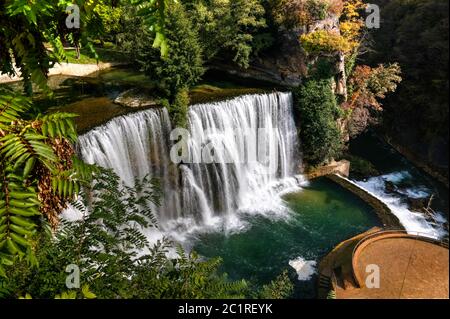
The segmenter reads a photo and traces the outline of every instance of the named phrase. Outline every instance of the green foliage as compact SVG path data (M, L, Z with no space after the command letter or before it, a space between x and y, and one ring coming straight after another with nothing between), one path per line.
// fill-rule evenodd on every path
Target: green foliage
M346 53L350 51L352 47L348 40L346 39L338 33L333 31L322 30L318 30L312 32L301 35L300 40L302 47L308 54L312 54L316 55L321 54L329 54L337 52L342 52Z
M249 66L250 58L255 40L254 35L258 30L266 26L266 22L264 18L264 8L261 4L261 0L198 0L193 2L193 9L191 15L195 25L199 30L200 37L203 45L206 59L209 60L231 54L231 59L240 66L246 68ZM268 45L271 42L267 37L258 39L257 47L259 51L262 46Z
M314 19L321 20L325 19L327 16L330 4L330 1L324 0L307 0L306 5L309 13Z
M58 205L64 206L64 202L74 196L79 190L81 183L88 178L85 171L87 166L77 162L72 156L73 152L69 142L75 142L77 136L75 127L72 121L74 114L61 113L40 117L30 120L22 119L31 106L30 99L2 90L0 96L0 248L0 275L5 275L4 266L12 266L16 258L21 259L25 258L30 264L36 265L34 254L34 242L37 228L43 222L40 218L44 211L47 215L56 209L50 204L43 202L48 198L44 194L50 187L54 194L58 194ZM45 181L51 182L52 186L48 185ZM74 160L78 165L71 165Z
M305 160L312 165L320 164L332 158L339 156L342 149L341 134L336 122L339 112L334 95L331 88L331 81L327 80L321 80L309 79L303 85L299 87L295 93L296 99L296 107L301 123L301 128L300 132Z
M367 58L369 63L374 65L379 63L392 62L398 62L402 69L403 80L396 93L387 98L384 104L383 121L383 130L398 142L414 151L420 156L427 157L427 161L443 166L444 171L448 171L449 103L449 83L448 79L449 45L448 27L449 23L449 2L445 0L419 0L403 1L399 0L385 1L378 0L373 2L380 5L383 22L381 29L372 31L375 46L373 51ZM438 157L428 156L439 153Z
M95 299L96 295L90 291L89 285L84 285L81 289L81 294L78 293L78 291L74 290L63 291L62 293L58 294L55 295L54 299L63 299L67 300L84 299ZM28 293L26 293L25 296L22 296L17 299L33 299L33 297ZM0 294L0 298L2 297Z
M64 37L71 32L64 26L66 15L66 8L72 1L41 0L39 1L13 0L0 1L0 73L15 75L18 68L25 82L25 90L27 94L31 94L31 81L47 94L51 94L46 81L49 68L55 63L66 60L64 49L62 44ZM80 8L82 15L81 24L84 26L89 22L95 3L90 1L79 0L75 2ZM88 46L87 39L83 32L77 33L81 41ZM46 48L46 44L51 45L52 51Z
M366 179L370 177L377 176L381 175L380 174L373 164L369 161L363 158L353 155L349 154L345 154L344 158L350 161L350 174L354 177L358 179Z
M317 60L310 68L309 74L311 78L313 78L317 80L322 80L329 79L334 77L336 73L336 69L335 62L328 58L324 57L319 57Z
M350 78L356 65L356 61L358 56L358 52L355 52L349 56L345 59L345 71L348 79L349 78Z
M20 73L24 80L24 88L28 96L32 94L32 83L37 84L39 88L49 95L53 94L48 87L46 81L49 69L56 63L68 60L63 45L63 41L75 46L79 52L80 47L85 47L97 61L98 57L90 41L90 37L104 39L121 31L120 18L122 7L113 7L110 0L41 0L37 1L17 0L0 1L0 74L16 75ZM137 13L141 18L147 31L154 34L153 47L160 50L162 57L166 56L168 51L168 45L165 35L165 17L166 7L175 0L127 0L123 3L137 8ZM75 3L80 9L80 29L69 29L65 26L67 16L66 7ZM51 46L52 50L48 50L47 45Z
M166 33L167 43L170 49L166 57L161 57L157 51L153 48L149 47L148 43L152 42L153 35L148 33L142 34L141 46L139 49L139 61L144 72L152 78L156 80L159 87L172 102L179 91L196 83L204 73L202 55L202 51L196 31L184 8L179 2L171 5L168 9L166 19Z
M137 15L142 17L146 30L154 34L153 45L152 43L153 48L160 50L161 57L167 57L170 45L168 42L166 35L166 14L172 10L171 5L176 6L177 0L154 0L150 1L146 0L129 0L131 5L132 6L137 8Z
M336 292L337 291L331 290L330 290L327 296L327 299L332 300L333 300L337 299Z
M176 95L174 101L168 108L169 113L174 127L187 128L187 118L189 105L190 101L189 94L189 89L185 88L179 91Z
M113 7L108 4L99 3L94 9L95 16L92 23L96 24L101 27L101 32L94 33L93 35L96 36L100 35L100 40L104 43L106 38L106 40L114 41L114 36L122 30L121 19L123 12L123 6Z
M286 299L292 296L294 290L294 286L288 275L288 271L284 271L277 279L273 281L269 284L262 287L259 297L261 299Z
M221 259L202 260L194 253L187 255L180 246L177 250L177 257L168 259L167 254L171 244L164 240L151 247L142 229L157 226L151 207L158 205L161 194L157 182L147 177L140 181L136 181L136 186L132 188L121 185L117 176L109 171L100 168L95 175L94 181L88 195L82 195L81 199L73 205L82 212L81 219L76 221L65 221L54 238L45 233L41 234L36 255L39 262L39 268L31 268L27 263L18 262L10 272L9 277L0 281L3 297L16 297L28 294L36 298L52 298L56 295L61 298L92 298L193 298L243 298L247 290L246 281L230 282L225 275L218 274ZM75 264L81 268L81 281L83 288L80 293L74 290L68 291L65 286L66 266L70 264Z

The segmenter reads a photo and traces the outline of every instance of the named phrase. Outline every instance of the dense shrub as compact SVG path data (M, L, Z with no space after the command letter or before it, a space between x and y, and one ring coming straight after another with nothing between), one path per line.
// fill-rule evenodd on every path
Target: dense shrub
M182 88L184 89L179 90L175 97L174 101L168 108L169 113L172 120L173 125L176 127L180 127L185 128L187 124L188 109L190 101L189 94L189 90L186 88Z
M259 299L283 299L291 297L294 291L294 286L288 275L288 271L284 271L276 280L267 285L264 285L261 290L259 295Z
M300 134L303 148L304 158L309 164L314 165L320 164L339 155L342 149L341 134L336 121L339 114L339 110L332 89L330 80L321 80L309 79L303 85L299 87L295 93L296 99L296 108L299 116L301 129Z
M332 53L340 51L345 53L349 52L352 48L351 43L345 38L337 32L333 31L323 30L318 30L313 32L301 35L300 39L302 47L307 53L311 54Z
M259 37L258 42L254 43L254 35L260 29L266 26L266 22L263 16L265 12L260 0L215 0L205 1L201 0L195 2L192 6L191 15L199 32L206 59L210 60L214 58L229 59L236 63L240 66L245 68L249 66L250 58L255 44L258 50L265 48L272 43L272 39L266 34L263 38Z
M115 299L120 298L189 298L242 298L247 291L247 283L243 281L232 282L217 271L222 261L217 258L202 262L195 253L187 254L180 248L177 249L177 257L173 259L167 257L167 250L173 245L166 240L151 246L143 232L143 228L157 227L157 222L151 209L153 204L157 205L161 196L157 181L146 178L136 182L136 186L131 188L121 185L117 176L111 172L102 169L96 177L90 193L82 196L82 203L74 204L83 213L81 219L74 221L65 221L54 237L49 233L41 233L37 247L36 256L39 266L34 268L25 262L18 262L8 269L8 277L0 279L0 297L19 297L28 294L35 298L53 298L64 293L69 296L77 290L66 291L67 265L77 265L81 271L80 284L89 286L92 292L99 298Z

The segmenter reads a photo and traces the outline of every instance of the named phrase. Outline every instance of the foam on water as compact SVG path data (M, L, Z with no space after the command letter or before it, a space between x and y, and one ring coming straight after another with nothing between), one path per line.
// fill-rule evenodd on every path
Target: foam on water
M396 216L408 232L414 234L419 234L435 238L442 238L448 234L442 224L446 222L446 220L441 213L436 213L435 218L437 226L428 220L424 214L410 210L404 198L397 194L393 193L389 193L386 189L386 181L396 184L399 184L412 177L410 173L406 171L401 171L371 178L366 181L349 181L362 188L386 204ZM432 193L423 186L419 187L405 188L398 192L413 198L425 198Z
M310 280L312 276L317 272L316 268L317 262L315 261L308 261L301 257L297 257L299 258L289 261L289 265L293 268L294 268L297 273L299 282L300 281L306 281Z
M223 231L231 233L244 231L249 225L242 216L259 214L272 219L289 218L289 210L282 199L282 195L299 190L306 183L301 176L295 176L296 165L301 159L297 153L299 141L292 113L293 98L291 93L273 93L241 96L228 101L191 106L188 115L188 127L191 138L188 143L188 151L191 161L185 161L180 165L172 163L170 153L173 144L170 139L171 126L167 109L151 109L115 118L108 123L89 132L79 138L78 149L81 156L86 162L113 169L127 186L132 186L136 178L141 179L147 175L160 179L164 196L160 207L154 207L159 226L158 232L152 229L148 232L149 238L160 238L164 235L182 243L199 232ZM202 148L206 143L214 149L215 161L210 164L193 160L203 157ZM256 158L262 152L266 162L244 160ZM65 215L75 216L74 208L70 207ZM250 135L256 139L247 139Z

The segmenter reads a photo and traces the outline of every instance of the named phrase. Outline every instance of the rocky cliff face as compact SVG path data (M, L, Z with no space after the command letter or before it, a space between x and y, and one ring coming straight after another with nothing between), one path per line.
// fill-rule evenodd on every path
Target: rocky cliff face
M301 47L299 40L301 35L307 33L319 30L331 30L339 32L339 17L333 16L326 19L317 21L311 25L290 30L280 30L277 37L278 41L277 45L269 51L254 59L248 69L240 68L236 66L223 63L216 61L210 68L225 71L230 74L245 78L254 79L289 87L295 87L301 84L308 71L308 65L314 64L318 57L308 57ZM346 97L347 93L345 69L345 56L341 53L337 52L328 58L335 61L335 84L334 86L336 94Z
M290 31L282 31L278 38L279 45L271 50L254 59L249 68L245 69L236 66L215 61L211 68L220 70L244 78L248 78L272 83L283 86L292 87L300 85L307 72L307 66L308 62L304 52L301 48L299 42L299 38L303 31L301 30L292 30Z

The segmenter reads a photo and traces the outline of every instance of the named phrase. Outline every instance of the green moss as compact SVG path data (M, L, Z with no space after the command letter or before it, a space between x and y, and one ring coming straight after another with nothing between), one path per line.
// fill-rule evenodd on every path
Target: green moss
M240 87L228 88L221 88L206 84L202 84L204 85L199 85L190 90L190 96L191 104L211 103L247 94L267 93L268 89L256 88L244 88Z

